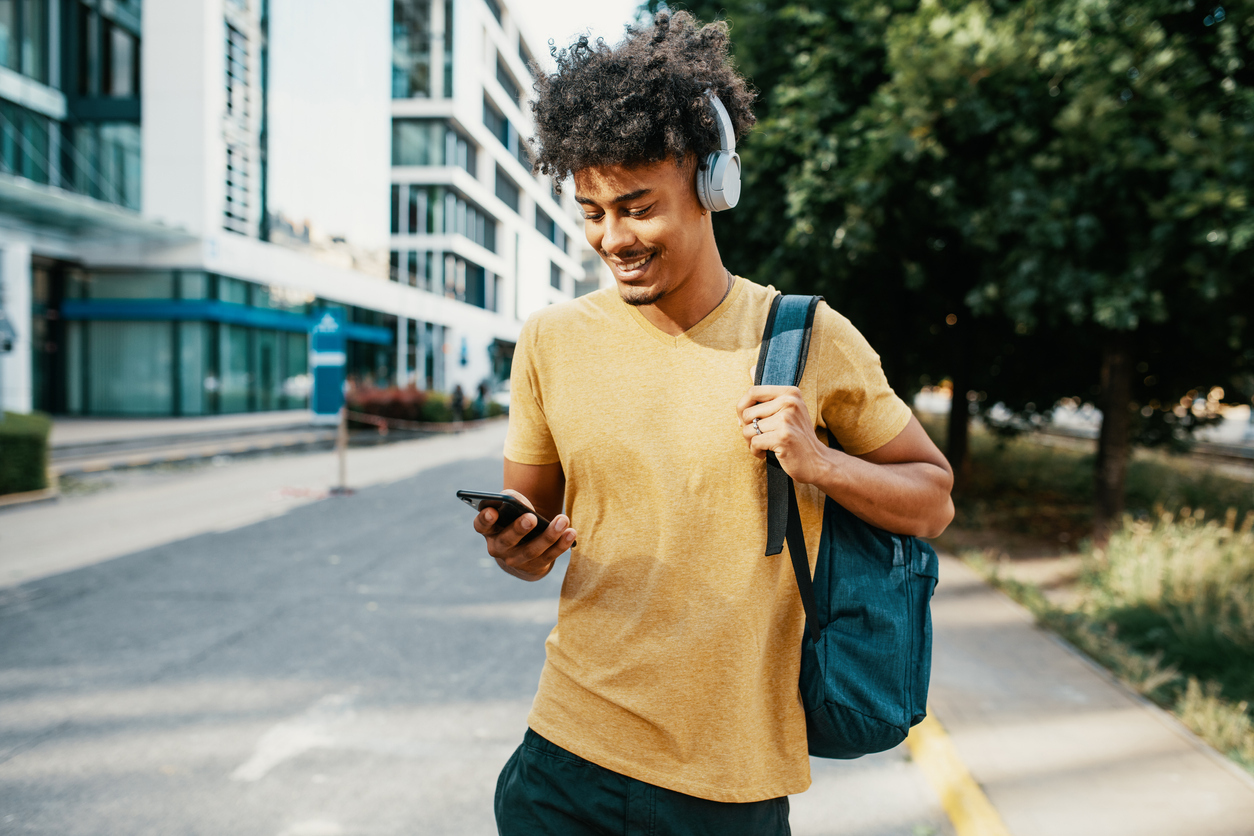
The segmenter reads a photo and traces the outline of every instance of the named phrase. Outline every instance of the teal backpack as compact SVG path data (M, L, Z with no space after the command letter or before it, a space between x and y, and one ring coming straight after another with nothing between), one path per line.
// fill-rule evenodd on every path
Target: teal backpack
M806 631L802 640L799 686L805 710L810 755L829 758L852 758L893 748L904 740L910 728L924 719L930 671L932 634L929 605L938 577L938 559L932 547L912 536L895 535L867 524L830 498L825 499L822 534L812 581L794 485L772 454L768 454L768 556L780 554L786 538L806 616ZM821 296L777 296L768 315L755 375L755 384L798 386L805 368L815 311ZM839 443L829 431L829 445L840 450Z

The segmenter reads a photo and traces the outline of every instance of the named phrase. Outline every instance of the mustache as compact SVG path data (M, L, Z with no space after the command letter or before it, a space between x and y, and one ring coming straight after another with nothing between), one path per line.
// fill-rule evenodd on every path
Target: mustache
M656 250L641 250L616 254L613 258L603 251L600 254L603 259L607 261L615 261L621 263L629 263L637 260L642 257L650 256L656 252Z

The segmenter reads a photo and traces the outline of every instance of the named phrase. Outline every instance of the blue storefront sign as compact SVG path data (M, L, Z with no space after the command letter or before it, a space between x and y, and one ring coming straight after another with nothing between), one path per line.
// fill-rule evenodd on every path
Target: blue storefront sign
M336 309L320 309L315 312L310 333L310 366L313 382L311 402L314 423L335 424L338 420L339 412L344 404L344 388L347 362L344 311Z

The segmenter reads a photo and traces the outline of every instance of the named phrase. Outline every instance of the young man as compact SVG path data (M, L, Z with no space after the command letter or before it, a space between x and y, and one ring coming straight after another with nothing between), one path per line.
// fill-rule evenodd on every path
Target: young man
M752 386L751 374L774 290L734 277L719 260L710 213L700 204L694 183L701 162L720 145L708 90L725 103L737 136L752 126L751 95L728 63L726 30L720 23L701 27L687 13L664 14L614 48L581 40L558 56L558 71L537 83L538 166L558 180L572 173L589 242L611 267L618 286L545 310L526 322L515 355L504 486L553 522L525 545L519 541L537 522L532 514L500 529L493 510L480 513L473 524L504 571L526 580L541 580L579 537L563 582L558 623L546 642L546 661L523 743L501 773L495 804L501 834L787 834L788 796L809 786L806 728L797 685L804 615L788 555L765 557L766 453L770 449L797 483L811 562L817 549L824 493L873 525L898 533L935 537L952 518L950 467L885 379L876 354L847 320L821 304L800 388ZM827 448L826 434L834 433L846 452Z

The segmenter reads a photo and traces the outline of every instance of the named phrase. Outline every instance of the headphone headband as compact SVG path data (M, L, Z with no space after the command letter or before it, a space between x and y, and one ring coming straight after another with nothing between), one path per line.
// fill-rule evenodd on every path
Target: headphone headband
M720 150L735 153L735 140L734 127L727 111L720 99L712 89L707 89L705 93L715 113L720 145Z

